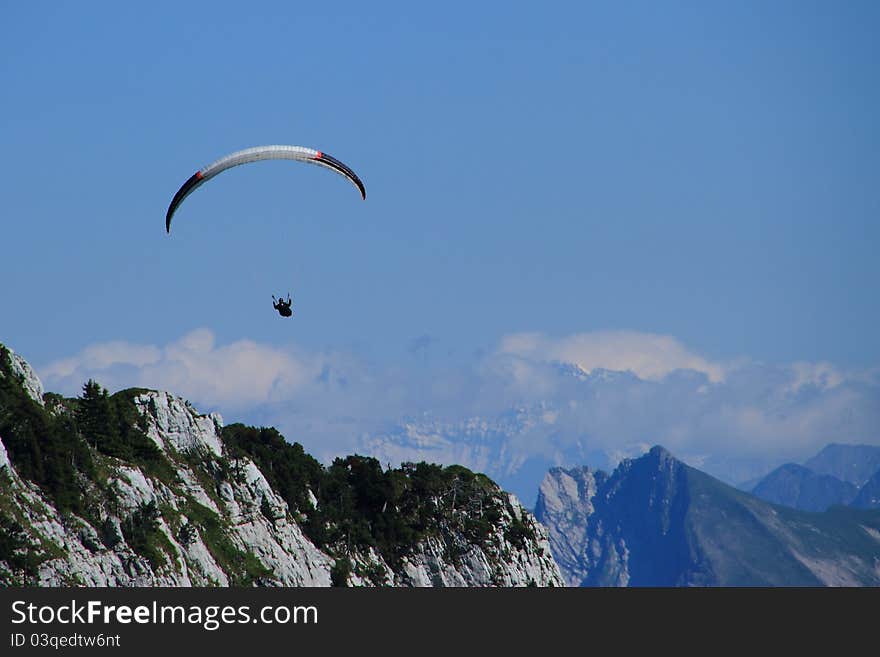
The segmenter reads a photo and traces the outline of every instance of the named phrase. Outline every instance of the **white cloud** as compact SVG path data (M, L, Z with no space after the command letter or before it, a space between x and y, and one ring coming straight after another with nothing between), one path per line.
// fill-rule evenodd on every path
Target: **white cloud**
M88 347L76 356L57 361L44 368L43 375L48 380L57 380L74 376L79 369L100 370L117 365L131 365L137 367L142 367L154 363L160 359L162 353L157 347L151 346L138 345L121 341L115 341Z
M813 386L823 389L833 388L844 382L844 375L831 364L826 362L813 363L805 362L796 362L791 365L793 380L789 387L789 391L796 392L806 386Z
M164 389L210 406L241 410L259 404L288 398L311 377L320 373L320 358L298 358L284 350L259 344L250 340L240 340L217 347L213 332L207 329L197 329L164 347L117 342L89 346L77 355L50 364L40 372L48 385L57 387L69 394L77 392L84 381L92 377L111 390L127 387L144 387Z
M556 361L576 365L587 372L598 368L616 371L629 371L646 380L659 380L675 370L686 369L704 373L712 383L724 380L725 367L718 363L714 363L691 352L673 337L655 334L630 331L603 331L605 332L582 333L556 339L535 333L525 333L509 335L502 339L498 352L539 360Z

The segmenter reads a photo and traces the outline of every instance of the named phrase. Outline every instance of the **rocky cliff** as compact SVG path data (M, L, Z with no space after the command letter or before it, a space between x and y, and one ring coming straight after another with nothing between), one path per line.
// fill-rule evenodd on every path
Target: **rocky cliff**
M46 393L27 362L0 344L0 584L118 586L280 585L285 586L373 585L400 586L555 586L564 584L549 549L546 531L517 501L485 477L459 467L443 468L422 463L383 470L375 459L354 456L323 466L272 430L225 425L218 414L200 414L189 403L164 391L126 390L111 396L91 381L77 400Z

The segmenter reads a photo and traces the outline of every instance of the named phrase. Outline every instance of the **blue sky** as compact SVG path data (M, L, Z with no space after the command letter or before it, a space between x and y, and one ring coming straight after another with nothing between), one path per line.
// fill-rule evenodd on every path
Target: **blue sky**
M428 9L407 3L209 3L152 3L148 6L97 3L8 4L0 24L0 148L4 221L0 339L32 362L47 382L75 393L77 376L92 374L117 386L177 384L202 405L247 418L262 403L296 406L299 392L273 381L288 394L244 403L179 377L146 376L143 360L130 355L87 361L87 349L116 344L119 350L166 349L208 331L216 348L253 343L279 362L345 362L381 388L400 371L410 387L426 368L467 380L513 336L538 333L553 358L592 334L630 350L598 359L576 350L581 361L648 373L702 358L702 373L744 362L794 373L794 363L873 386L880 361L878 322L880 179L880 8L873 2L447 3ZM164 212L174 192L195 170L233 150L273 142L324 149L355 169L368 187L365 203L344 180L313 167L273 162L236 169L202 187L178 211L171 236L164 233ZM674 354L655 367L630 361L653 336L667 336ZM297 316L283 322L270 307L270 295L291 291ZM850 440L880 440L869 418ZM875 418L877 396L872 387L859 411ZM410 410L440 405L435 393L424 392ZM643 342L614 342L613 335L644 336ZM388 417L407 410L392 403Z

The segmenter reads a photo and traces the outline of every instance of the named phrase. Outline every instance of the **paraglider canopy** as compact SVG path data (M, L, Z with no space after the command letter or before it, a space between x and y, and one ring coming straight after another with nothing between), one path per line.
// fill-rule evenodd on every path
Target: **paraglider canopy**
M170 233L171 220L177 209L187 196L213 177L233 167L257 161L276 159L294 160L317 165L331 170L345 177L355 185L364 200L366 195L364 184L349 167L326 153L302 146L270 145L245 149L226 156L196 172L183 184L173 197L166 214L166 232Z

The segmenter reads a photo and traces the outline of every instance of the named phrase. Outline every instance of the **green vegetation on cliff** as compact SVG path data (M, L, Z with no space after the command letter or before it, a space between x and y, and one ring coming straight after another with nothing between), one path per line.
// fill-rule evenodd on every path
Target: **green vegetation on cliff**
M341 574L347 567L344 557L355 550L375 549L390 565L396 565L421 540L429 536L445 538L452 557L457 556L452 534L464 536L469 543L481 545L489 540L493 526L501 519L503 501L495 484L488 478L460 466L445 467L426 463L407 463L398 468L385 468L374 458L355 455L336 459L327 468L308 455L298 443L290 444L274 429L231 424L222 430L222 439L230 459L245 455L254 460L274 490L284 498L292 510L299 513L303 530L316 545L340 557L336 567ZM518 543L535 536L528 525L516 522L511 537ZM316 504L309 498L309 490L313 494Z

